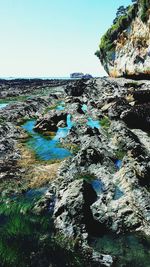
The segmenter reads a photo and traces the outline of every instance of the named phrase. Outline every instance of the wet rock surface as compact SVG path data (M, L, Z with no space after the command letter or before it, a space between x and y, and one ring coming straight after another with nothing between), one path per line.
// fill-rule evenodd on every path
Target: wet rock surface
M34 205L34 213L43 214L50 209L53 218L55 233L62 235L67 239L76 241L75 250L81 253L82 257L88 260L80 266L118 266L117 261L125 266L130 266L131 262L135 264L135 260L132 254L128 264L121 255L113 253L113 249L99 249L90 242L91 238L95 242L103 242L105 235L123 236L139 233L147 239L150 235L150 207L149 203L150 195L150 153L149 128L150 116L149 101L150 83L146 81L134 81L123 79L101 78L88 80L81 85L79 80L71 82L64 89L60 99L52 96L36 97L22 103L11 104L0 110L1 124L0 128L1 142L1 179L7 181L8 178L13 180L17 177L23 180L24 173L22 169L18 167L17 162L22 156L17 146L21 139L25 135L25 131L20 128L20 122L24 117L28 119L36 118L35 130L43 134L68 127L65 138L60 137L61 146L70 148L72 155L60 162L55 179L47 183L48 192ZM141 258L136 266L141 266ZM145 267L149 267L145 261ZM68 114L70 119L68 124Z

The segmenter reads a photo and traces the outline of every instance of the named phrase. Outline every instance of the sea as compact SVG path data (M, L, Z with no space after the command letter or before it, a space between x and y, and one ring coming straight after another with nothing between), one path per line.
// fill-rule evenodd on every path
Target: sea
M35 77L37 76L33 77L28 76L26 77L20 77L22 76L18 77L13 77L9 76L11 77L0 77L0 79L10 80L21 79L35 79L50 80L54 79L59 80L57 79L62 80L70 80L81 79L79 78L70 78L70 76L62 77L61 76L57 77L50 76L46 77ZM93 76L93 78L98 78L100 77Z

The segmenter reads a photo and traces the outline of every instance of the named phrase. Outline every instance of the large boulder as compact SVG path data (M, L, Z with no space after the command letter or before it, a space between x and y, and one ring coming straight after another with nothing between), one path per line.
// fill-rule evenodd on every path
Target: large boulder
M59 124L61 121L61 125L65 126L66 124L67 117L67 113L65 113L53 110L53 111L50 112L46 114L38 119L34 128L35 131L42 132L50 131L54 132L58 130Z
M81 96L83 93L86 87L86 85L85 81L81 79L81 80L74 81L69 84L66 85L65 90L66 94L70 96Z

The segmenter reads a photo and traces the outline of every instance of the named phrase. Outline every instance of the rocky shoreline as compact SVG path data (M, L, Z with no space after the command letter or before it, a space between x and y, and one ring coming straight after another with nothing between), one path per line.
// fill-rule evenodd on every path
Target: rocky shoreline
M46 187L46 191L42 195L34 204L31 209L31 213L41 216L50 212L53 222L56 250L54 254L62 248L67 257L62 266L114 266L118 267L125 266L148 267L150 257L149 253L150 243L150 207L149 203L150 193L150 140L149 136L150 126L150 82L145 80L140 81L121 78L115 79L106 77L87 80L67 81L20 81L1 81L1 103L7 103L6 107L0 109L1 161L1 204L5 205L12 195L24 194L31 189L31 183L33 189ZM25 145L30 135L20 126L25 122L33 119L37 120L33 130L47 140L48 136L53 140L60 129L67 129L67 134L60 136L58 145L70 151L71 155L65 159L58 161L49 160L44 162L37 158L34 148L29 148ZM45 262L40 261L38 267L61 266L60 263L54 261L46 254L44 256ZM120 255L115 251L115 244L111 246L111 241L119 239L122 247L126 241L126 251L121 250ZM46 245L43 232L40 237L44 251L46 251ZM38 248L33 259L43 257ZM8 266L12 267L12 263L3 263L2 267ZM137 248L137 254L133 251L134 243ZM37 172L32 170L36 169L41 170L39 177ZM32 260L27 266L35 266ZM36 188L33 182L37 177ZM77 253L79 260L73 258ZM65 238L70 246L66 247ZM4 211L0 211L0 217ZM22 99L17 98L21 95ZM40 177L43 179L41 184Z

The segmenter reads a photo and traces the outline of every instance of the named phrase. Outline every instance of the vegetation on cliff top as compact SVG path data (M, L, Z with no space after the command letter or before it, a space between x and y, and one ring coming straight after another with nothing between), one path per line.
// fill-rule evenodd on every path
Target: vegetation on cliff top
M141 20L144 22L146 22L148 18L148 11L150 7L150 1L148 0L141 0L141 8L142 6L141 13Z
M140 13L141 19L144 23L147 21L148 17L148 10L150 6L150 4L149 0L142 0L136 1L138 0L132 0L133 4L133 5L127 7L121 6L118 9L116 14L116 18L114 19L113 24L102 37L101 40L99 47L99 50L96 51L95 54L102 62L103 64L103 60L107 55L107 59L111 61L115 59L115 45L116 47L115 41L117 38L119 33L128 28L131 22L135 17L138 11L138 10L140 6Z

